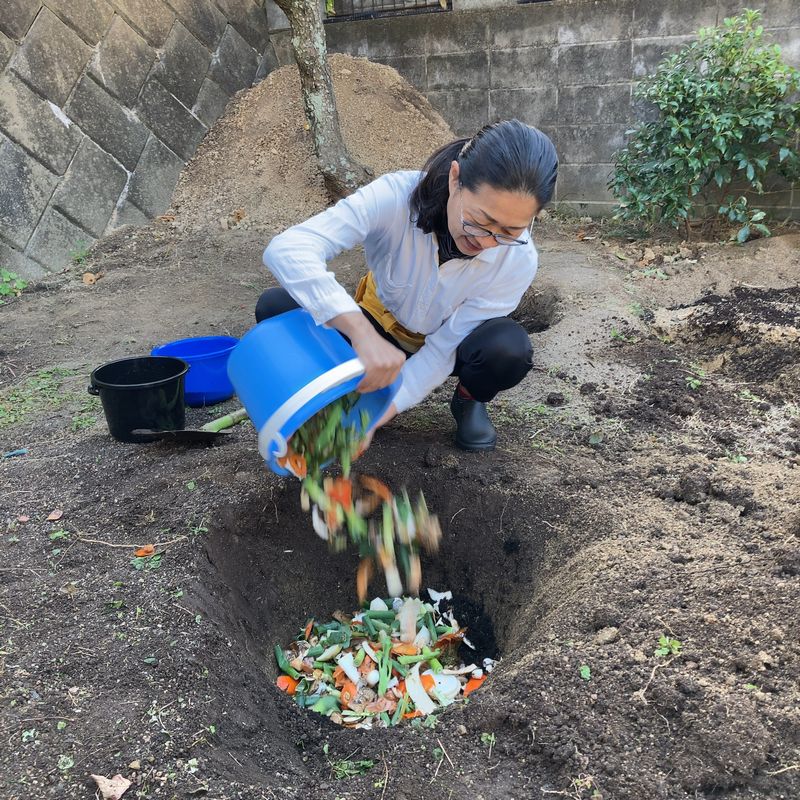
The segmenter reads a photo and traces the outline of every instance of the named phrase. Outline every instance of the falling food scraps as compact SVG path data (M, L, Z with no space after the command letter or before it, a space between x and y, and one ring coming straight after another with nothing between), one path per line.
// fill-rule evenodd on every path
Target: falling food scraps
M405 579L405 589L409 594L418 595L421 583L420 548L430 553L437 551L441 533L438 517L430 514L422 492L413 503L404 489L398 497L381 481L373 477L361 476L356 480L351 479L351 464L359 455L364 436L369 429L370 417L364 410L357 414L355 408L360 395L353 392L328 405L300 427L290 438L285 456L277 460L279 464L301 480L301 506L311 512L313 528L335 553L347 548L348 541L358 548L361 558L356 578L359 603L365 600L376 562L384 573L389 596L401 596L404 590L401 569ZM342 467L342 476L322 478L322 469L337 460Z

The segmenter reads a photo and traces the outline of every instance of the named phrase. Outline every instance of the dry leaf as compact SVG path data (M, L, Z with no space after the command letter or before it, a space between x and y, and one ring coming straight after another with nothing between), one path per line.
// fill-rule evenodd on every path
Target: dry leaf
M59 593L60 592L68 596L69 598L74 600L76 596L80 594L80 591L77 586L73 583L69 583L59 589Z
M153 555L155 551L155 548L153 544L147 544L135 550L135 557L148 557Z
M54 509L47 518L47 521L56 521L60 520L63 516L64 512L60 509Z
M96 284L97 279L94 273L89 272L85 272L82 277L82 280L85 285L90 286Z
M131 785L131 781L118 774L111 779L98 775L90 775L96 783L102 796L103 800L119 800Z
M26 523L30 520L30 516L28 515L21 515L17 517L17 521L21 523Z
M246 217L246 212L241 208L235 210L232 215L234 222L238 224L240 222Z

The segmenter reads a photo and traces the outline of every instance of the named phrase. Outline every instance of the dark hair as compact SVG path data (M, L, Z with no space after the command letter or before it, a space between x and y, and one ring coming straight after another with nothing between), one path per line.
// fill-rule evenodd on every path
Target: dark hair
M430 156L423 168L425 174L410 196L411 216L425 233L446 230L446 207L449 194L448 181L452 160L458 161L460 167L459 180L462 186L472 191L485 184L495 189L532 195L542 207L551 200L557 175L558 157L551 141L542 131L513 119L489 124L480 129L473 137L459 139L440 148Z

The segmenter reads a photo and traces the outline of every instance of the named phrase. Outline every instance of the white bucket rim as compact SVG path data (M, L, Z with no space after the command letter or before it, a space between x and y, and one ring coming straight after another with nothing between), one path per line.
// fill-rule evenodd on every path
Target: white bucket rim
M288 453L288 442L281 433L281 429L296 413L317 396L363 374L365 369L362 363L357 357L337 365L311 381L286 400L268 419L261 427L258 434L258 449L261 456L267 463L272 458L281 458Z

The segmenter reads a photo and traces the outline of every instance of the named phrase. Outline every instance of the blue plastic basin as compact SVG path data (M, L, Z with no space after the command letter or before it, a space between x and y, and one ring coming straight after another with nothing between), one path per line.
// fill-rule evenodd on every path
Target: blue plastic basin
M207 406L222 402L233 396L234 390L227 372L228 357L239 340L230 336L204 336L183 339L157 346L150 351L152 356L170 356L180 358L187 362L190 368L185 380L185 404L194 407Z
M364 373L364 368L349 343L336 331L316 324L310 314L302 309L296 309L263 321L246 334L232 352L228 364L228 374L237 394L259 434L259 451L271 470L280 475L290 474L276 462L286 451L288 441L294 432L316 413L337 399L354 390ZM344 422L361 428L360 414L363 409L368 413L371 428L387 409L400 386L399 377L393 384L380 390L362 395Z

